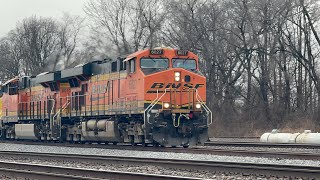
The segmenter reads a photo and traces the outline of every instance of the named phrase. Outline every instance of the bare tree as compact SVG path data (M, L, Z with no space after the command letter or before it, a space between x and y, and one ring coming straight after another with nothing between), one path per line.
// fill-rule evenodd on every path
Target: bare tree
M8 35L8 36L0 40L0 62L2 65L0 66L1 80L2 81L7 80L20 74L21 60L21 56L19 40L16 37L13 31L11 31Z
M24 71L25 75L34 75L42 72L49 62L48 63L49 58L54 52L56 48L58 40L58 28L57 24L53 19L49 18L38 18L34 16L29 18L24 19L17 27L15 31L17 37L20 41L21 47L20 51L22 60L25 67Z
M97 1L91 0L85 7L84 9L87 14L95 23L93 30L99 33L104 33L116 48L116 52L118 55L130 53L146 47L154 47L157 42L157 33L161 31L162 25L165 19L165 11L163 10L163 6L160 0L153 0L149 1L145 0L140 1L138 0L133 1L125 0L114 0L110 1L102 0Z
M58 63L63 64L61 68L65 68L70 67L72 59L72 55L74 55L74 52L78 44L80 31L84 28L84 18L82 18L78 16L72 16L66 13L64 13L62 20L58 24L57 36L58 36L57 44L55 54L56 54L53 60L53 65L52 70L56 70L57 68Z

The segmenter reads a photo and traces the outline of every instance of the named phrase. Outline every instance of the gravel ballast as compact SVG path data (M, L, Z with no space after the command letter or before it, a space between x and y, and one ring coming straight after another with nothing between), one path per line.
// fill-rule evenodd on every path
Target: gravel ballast
M46 146L44 145L28 145L20 144L0 143L0 151L8 151L31 152L49 153L70 154L74 154L108 156L119 156L164 159L170 159L193 160L213 161L234 162L260 163L267 164L295 165L310 166L320 166L320 161L304 160L276 159L270 158L248 157L228 156L224 156L201 154L182 153L164 152L142 151L112 149L87 148L71 147ZM207 179L279 179L272 177L265 177L246 175L232 175L202 171L203 172L170 169L161 167L149 166L113 165L90 164L82 163L81 164L72 162L64 161L62 162L53 160L44 162L39 160L26 158L22 159L10 159L1 157L0 161L10 161L41 164L64 166L72 167L87 168L105 170L111 170L135 172L146 173L161 174L181 176L202 178Z
M313 166L320 166L320 161L307 160L287 159L264 158L260 157L251 157L229 156L203 154L182 153L166 152L142 151L131 150L109 149L90 148L68 147L49 146L41 145L28 145L20 144L0 143L0 151L13 151L28 152L51 153L73 154L92 155L118 156L131 157L151 158L162 159L171 159L192 160L211 161L234 162L260 163L265 164L273 164L290 165Z

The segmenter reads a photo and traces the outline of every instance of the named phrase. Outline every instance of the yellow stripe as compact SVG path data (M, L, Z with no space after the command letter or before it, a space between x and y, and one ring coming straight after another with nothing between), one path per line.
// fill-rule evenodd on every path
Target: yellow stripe
M41 86L34 86L36 87L31 87L31 91L39 91L43 89L45 89Z
M127 74L126 72L115 72L113 73L101 74L95 75L91 77L91 81L94 82L104 81L124 78L128 75Z

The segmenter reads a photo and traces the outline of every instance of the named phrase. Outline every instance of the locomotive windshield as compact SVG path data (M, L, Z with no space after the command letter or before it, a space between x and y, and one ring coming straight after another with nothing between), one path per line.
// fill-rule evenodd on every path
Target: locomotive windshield
M168 68L168 59L156 58L157 59L153 58L142 58L140 64L142 69L164 69Z
M172 67L175 68L182 68L191 70L195 70L196 68L196 61L193 59L172 59Z

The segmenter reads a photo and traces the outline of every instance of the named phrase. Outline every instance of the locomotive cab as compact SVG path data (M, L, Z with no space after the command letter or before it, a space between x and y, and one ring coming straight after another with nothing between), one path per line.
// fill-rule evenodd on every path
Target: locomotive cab
M144 126L146 130L145 137L145 141L148 143L155 141L164 146L184 146L200 144L207 140L207 128L212 122L212 114L209 108L205 105L206 93L206 78L200 73L198 63L198 57L194 54L188 51L165 48L154 49L141 51L130 56L126 59L127 65L131 67L135 65L136 71L129 71L128 79L131 84L129 82L129 90L131 87L134 93L137 88L138 97L142 97L144 101L143 117L144 119ZM144 89L132 87L135 85ZM132 74L140 74L137 76Z

